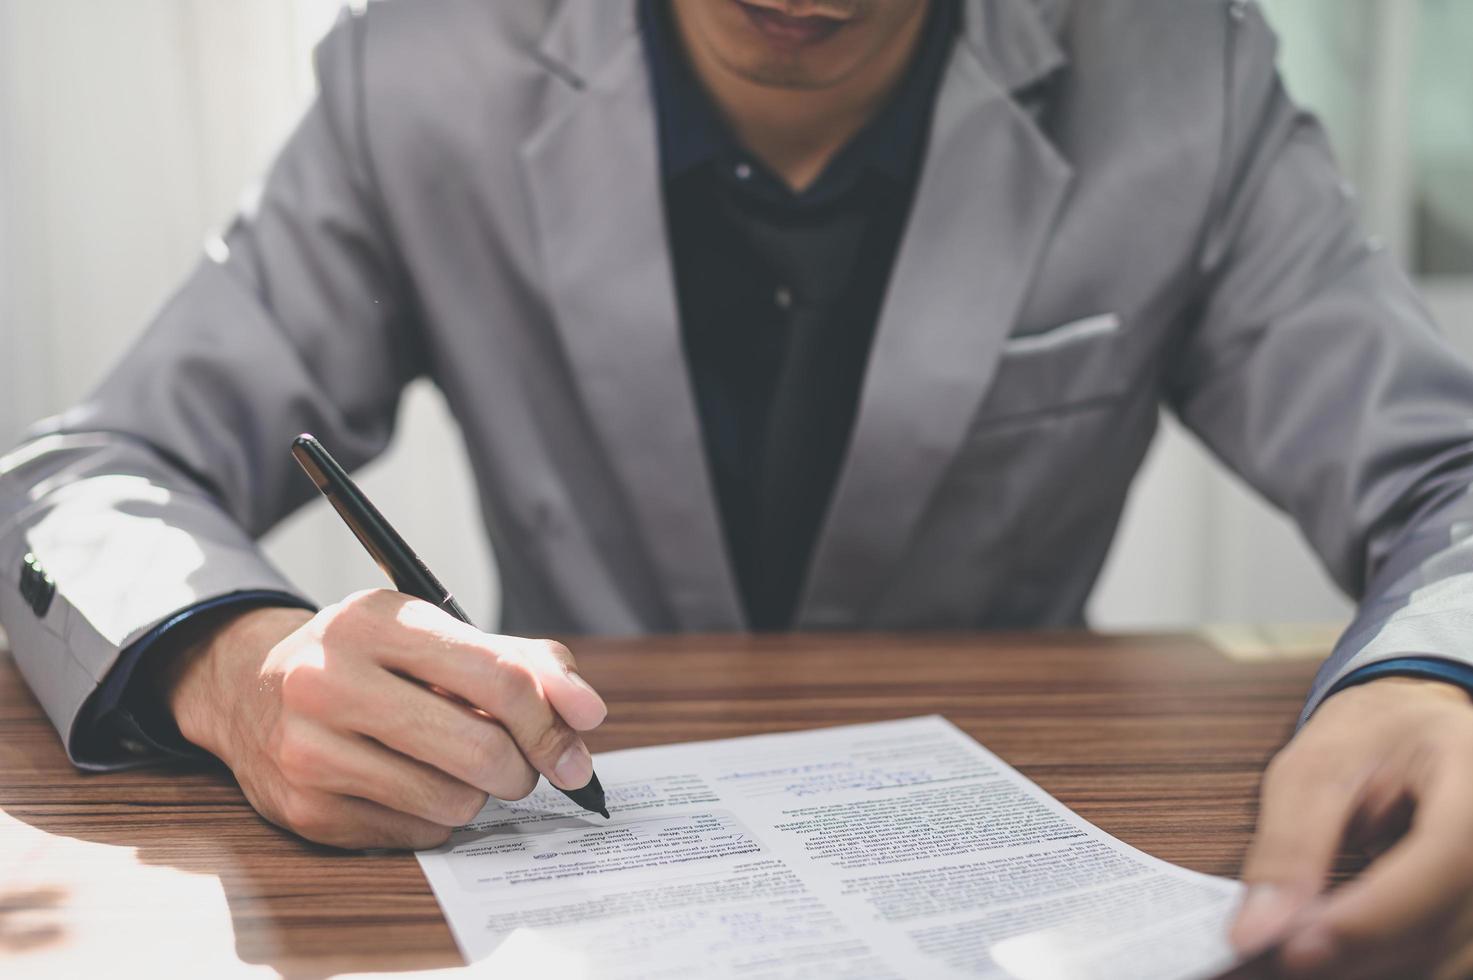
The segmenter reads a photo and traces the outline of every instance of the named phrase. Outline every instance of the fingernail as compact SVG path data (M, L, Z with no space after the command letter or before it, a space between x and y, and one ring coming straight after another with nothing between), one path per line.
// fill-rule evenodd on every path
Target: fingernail
M1292 971L1312 971L1324 969L1335 959L1337 948L1332 932L1322 924L1311 924L1293 935L1285 942L1281 956L1283 964Z
M577 742L566 750L556 764L552 775L559 786L565 789L578 789L588 784L592 777L592 759L585 746L581 742Z
M1243 902L1231 931L1231 942L1241 952L1255 951L1269 944L1282 932L1301 904L1282 887L1270 884L1258 884L1250 888Z

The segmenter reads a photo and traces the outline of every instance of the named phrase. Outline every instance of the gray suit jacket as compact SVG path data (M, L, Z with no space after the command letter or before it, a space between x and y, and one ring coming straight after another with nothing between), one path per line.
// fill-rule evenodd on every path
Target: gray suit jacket
M882 311L850 448L802 592L797 623L806 630L1076 626L1164 402L1230 467L1295 518L1339 584L1363 600L1360 615L1320 675L1309 705L1350 668L1404 653L1467 659L1473 630L1472 371L1437 334L1402 273L1362 235L1319 128L1288 101L1274 71L1274 40L1252 5L1222 0L971 0L939 94L923 176ZM286 451L295 433L313 430L350 466L372 458L389 441L401 388L426 374L442 389L466 436L503 575L505 631L524 634L742 629L683 358L663 223L654 114L631 0L422 0L375 4L341 23L318 50L321 94L272 168L258 206L239 219L92 398L43 427L0 466L0 614L23 672L64 737L121 649L172 613L212 595L289 585L252 541L313 493ZM43 618L17 592L23 555L37 554L59 589Z

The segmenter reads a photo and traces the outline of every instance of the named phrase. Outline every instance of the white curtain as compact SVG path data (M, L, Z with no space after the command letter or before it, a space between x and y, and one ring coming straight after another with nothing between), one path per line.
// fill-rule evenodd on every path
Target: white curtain
M336 0L0 0L0 441L8 448L31 421L66 407L86 392L132 340L195 262L206 238L230 217L243 192L262 171L312 93L311 46L338 13ZM364 486L480 624L493 624L497 607L495 571L480 526L460 441L435 392L422 384L409 392L393 449L363 473ZM268 538L268 552L310 596L324 603L355 589L385 585L381 574L332 513L319 502L285 523Z

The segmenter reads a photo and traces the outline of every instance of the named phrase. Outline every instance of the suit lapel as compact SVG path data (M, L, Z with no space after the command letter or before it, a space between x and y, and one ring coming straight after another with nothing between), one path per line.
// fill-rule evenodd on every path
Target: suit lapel
M525 173L551 309L580 396L618 478L670 607L674 627L681 629L729 630L744 628L743 617L706 466L701 433L684 357L664 220L655 114L649 97L646 63L630 4L596 0L569 0L551 28L540 53L558 78L548 83L558 87L544 123L522 147Z
M1003 341L1013 326L1071 181L1072 171L1009 93L1059 67L1063 58L1031 5L1023 0L979 0L968 5L966 32L958 42L938 96L925 166L878 324L851 441L814 553L799 613L800 627L843 628L862 626L899 561L936 487L959 449L994 374Z

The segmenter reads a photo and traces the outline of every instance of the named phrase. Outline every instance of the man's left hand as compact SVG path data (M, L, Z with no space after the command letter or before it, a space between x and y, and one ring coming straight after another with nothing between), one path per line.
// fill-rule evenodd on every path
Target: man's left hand
M1277 968L1288 977L1381 978L1430 977L1439 980L1473 977L1473 701L1458 687L1428 679L1385 678L1346 689L1330 697L1271 763L1264 776L1258 828L1242 874L1250 889L1232 931L1233 944L1247 953L1281 940ZM1376 857L1353 881L1327 893L1326 880L1341 846L1363 847Z

